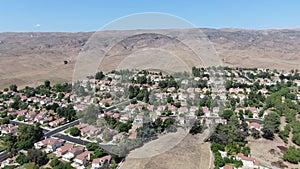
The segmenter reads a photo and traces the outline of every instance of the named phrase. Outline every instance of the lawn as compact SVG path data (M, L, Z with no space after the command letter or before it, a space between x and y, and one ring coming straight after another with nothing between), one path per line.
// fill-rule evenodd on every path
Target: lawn
M4 151L5 149L5 147L4 146L0 146L0 152Z
M56 158L56 155L52 153L51 153L47 155L49 159L53 159Z
M39 167L34 164L36 163L27 163L18 168L23 169L38 169Z

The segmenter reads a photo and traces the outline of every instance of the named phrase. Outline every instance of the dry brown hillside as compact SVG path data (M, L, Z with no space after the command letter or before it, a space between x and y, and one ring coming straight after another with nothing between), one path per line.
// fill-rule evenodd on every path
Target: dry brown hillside
M115 67L123 59L125 55L141 50L146 47L162 47L167 50L180 53L187 65L188 66L197 65L197 61L191 56L193 55L178 39L184 39L186 43L192 42L192 38L206 38L212 42L210 47L214 48L224 65L244 67L258 67L282 70L295 69L299 69L300 57L300 31L296 30L251 30L229 29L186 29L184 30L160 30L154 31L158 34L144 34L148 31L108 31L97 33L97 47L100 52L110 49L105 60L106 63L104 69L108 70ZM54 82L60 82L71 81L76 60L79 53L94 48L95 46L86 45L94 32L86 33L0 33L0 88L4 88L13 83L15 83L20 86L31 85L36 85L48 79ZM159 32L168 35L159 37ZM69 61L69 64L63 64L64 60ZM133 34L137 36L126 38L126 37ZM204 52L204 56L211 57L208 55ZM160 53L154 52L158 55Z

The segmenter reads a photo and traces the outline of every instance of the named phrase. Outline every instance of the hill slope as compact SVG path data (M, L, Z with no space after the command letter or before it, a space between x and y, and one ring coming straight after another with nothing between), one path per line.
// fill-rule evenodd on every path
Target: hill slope
M106 59L107 63L106 70L112 69L117 65L116 61L127 55L126 51L130 50L134 52L141 50L146 46L151 47L163 46L167 49L171 51L182 53L188 66L195 64L195 60L189 56L191 55L181 42L176 41L177 36L188 41L192 38L203 36L208 39L223 63L225 65L236 67L258 67L282 70L295 69L299 69L300 57L300 31L296 30L250 30L228 29L186 29L184 30L157 30L156 32L168 35L170 37L163 37L144 35L139 35L134 38L128 38L127 41L118 42L116 39L123 39L132 34L141 34L146 31L108 31L97 33L100 38L97 41L99 50L113 48L109 52ZM0 88L4 88L13 83L21 86L30 85L36 85L47 79L57 82L71 81L74 67L78 54L87 50L87 43L93 32L85 33L0 33ZM172 44L166 46L165 43L172 41ZM69 61L69 64L63 64L64 60ZM150 38L145 41L145 37ZM177 50L180 46L182 50ZM139 44L134 46L132 43Z

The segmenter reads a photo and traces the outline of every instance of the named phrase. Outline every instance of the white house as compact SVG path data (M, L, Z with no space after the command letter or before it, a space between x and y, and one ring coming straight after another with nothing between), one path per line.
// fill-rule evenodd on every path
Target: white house
M239 160L241 160L243 162L243 166L251 168L255 168L259 167L259 162L254 158L245 156L244 154L240 153L238 154L236 159Z
M38 149L46 147L46 152L51 152L56 151L56 149L62 146L65 142L64 140L53 138L47 138L43 140L36 143L34 143L35 148Z
M84 151L84 152L80 154L75 157L74 162L78 163L79 165L83 165L85 166L88 162L90 159L91 153L93 152L88 151Z
M62 159L66 161L69 161L84 151L84 148L82 147L74 147L70 149L67 153L62 156Z
M103 165L106 161L107 162L110 163L111 159L111 157L112 156L108 155L106 156L105 156L101 158L97 158L92 161L92 165L91 169L100 169Z

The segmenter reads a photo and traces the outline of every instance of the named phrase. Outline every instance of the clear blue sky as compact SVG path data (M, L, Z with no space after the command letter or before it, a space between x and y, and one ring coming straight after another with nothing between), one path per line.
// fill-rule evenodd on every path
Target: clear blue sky
M114 0L31 0L0 0L0 32L56 31L65 32L94 31L99 29L107 23L120 17L135 13L150 12L160 12L167 13L181 17L189 21L198 27L219 28L236 28L259 29L288 28L296 28L300 27L300 0L207 0L203 1L199 0L184 1L174 0Z

